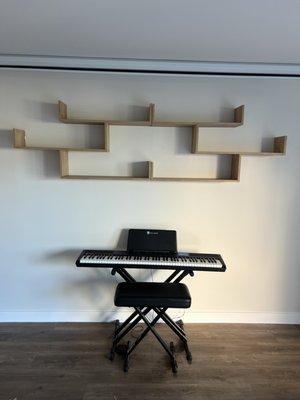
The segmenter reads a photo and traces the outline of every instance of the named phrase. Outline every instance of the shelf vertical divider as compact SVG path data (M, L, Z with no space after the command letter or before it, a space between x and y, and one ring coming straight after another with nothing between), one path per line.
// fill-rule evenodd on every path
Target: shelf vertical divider
M155 105L154 103L150 103L149 108L149 117L150 125L152 126L154 124L155 114Z
M193 125L192 128L192 144L191 153L197 153L199 144L199 126L197 125Z
M234 122L239 123L241 125L245 124L244 123L244 109L245 109L244 105L242 105L234 109Z
M61 178L69 176L69 158L68 151L64 150L60 150L59 152L60 158L60 172Z
M110 150L110 125L108 123L104 123L104 151L109 152Z
M25 131L20 129L13 129L13 142L14 148L26 148L26 142Z
M240 179L241 161L241 155L239 154L234 154L230 157L232 157L231 162L231 179L234 180L239 181Z

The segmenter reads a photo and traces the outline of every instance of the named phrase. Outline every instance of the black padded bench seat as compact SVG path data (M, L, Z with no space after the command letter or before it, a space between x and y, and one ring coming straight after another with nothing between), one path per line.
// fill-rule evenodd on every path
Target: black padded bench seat
M146 307L181 308L189 308L191 305L191 297L188 289L186 285L182 283L173 283L133 282L123 282L118 284L115 294L114 303L116 306L125 307Z

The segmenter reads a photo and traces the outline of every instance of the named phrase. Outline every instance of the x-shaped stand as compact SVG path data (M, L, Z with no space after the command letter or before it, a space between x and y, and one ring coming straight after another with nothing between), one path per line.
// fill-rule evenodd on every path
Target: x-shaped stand
M129 356L147 334L151 331L170 357L173 372L177 372L177 363L175 357L175 351L173 341L168 345L157 332L154 327L160 318L166 323L179 338L182 341L188 362L191 363L192 359L191 353L188 347L188 343L186 334L183 328L183 322L179 321L178 323L174 322L170 316L166 312L168 308L148 307L141 308L137 307L134 307L135 310L121 325L117 319L116 323L112 347L109 356L110 360L114 359L115 351L125 355L124 371L129 370ZM132 345L128 341L126 347L118 345L118 344L123 337L136 326L139 321L145 321L146 327ZM194 273L192 269L185 269L183 270L177 269L163 282L170 283L178 283L188 275L194 276ZM114 275L117 273L127 282L136 282L134 278L130 275L124 266L112 268L111 274ZM146 315L152 310L158 315L150 322Z

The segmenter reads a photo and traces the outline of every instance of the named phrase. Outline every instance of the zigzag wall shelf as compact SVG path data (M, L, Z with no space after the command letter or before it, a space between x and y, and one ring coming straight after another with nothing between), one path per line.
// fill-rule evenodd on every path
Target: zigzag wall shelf
M14 147L20 149L47 150L55 150L59 151L60 159L60 172L61 178L70 179L84 179L123 180L127 179L134 180L163 181L189 181L224 182L237 182L240 178L241 156L259 156L284 155L286 151L287 136L274 137L273 151L266 152L224 151L208 151L199 149L199 128L206 127L234 128L243 125L244 121L244 106L239 106L233 110L233 122L212 122L190 121L168 121L156 120L155 115L155 106L152 102L148 108L148 118L145 120L122 120L88 119L69 117L67 105L59 100L58 107L59 121L69 124L98 125L104 127L104 143L102 148L73 148L51 147L41 147L27 146L26 141L26 135L24 130L16 129L13 130ZM202 155L229 156L231 162L230 175L227 179L221 178L211 178L199 177L199 178L156 176L154 173L154 164L150 161L146 161L147 167L147 173L143 177L132 176L76 175L70 173L69 164L69 151L94 152L110 152L110 132L109 127L113 125L135 126L174 127L191 127L192 143L191 153Z

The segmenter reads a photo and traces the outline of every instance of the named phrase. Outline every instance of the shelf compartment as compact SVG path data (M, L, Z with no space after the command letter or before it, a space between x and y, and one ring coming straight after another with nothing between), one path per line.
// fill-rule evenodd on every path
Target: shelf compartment
M60 156L60 174L61 178L66 179L81 179L88 180L86 179L97 180L129 180L148 181L151 179L152 171L151 161L146 162L146 166L147 172L145 176L141 176L111 175L90 175L82 174L84 175L73 174L70 172L69 163L69 151L64 150L60 150L59 154Z
M26 143L26 134L25 130L17 129L13 129L13 147L18 149L39 150L57 150L55 151L64 150L74 151L89 152L109 152L109 127L106 123L104 126L104 148L94 148L72 147L63 147L41 146L28 146Z
M233 151L211 150L199 150L199 126L193 126L192 131L192 145L191 152L192 154L213 155L225 155L229 153L232 154L238 154L244 156L267 156L284 155L286 154L287 136L282 136L274 137L273 147L273 151L264 151L260 152L250 151Z
M189 177L175 177L159 176L155 176L154 171L154 163L150 161L149 164L149 172L150 180L155 181L173 181L196 182L237 182L240 180L241 158L240 154L229 154L223 154L231 157L230 178L221 178Z
M197 127L197 128L201 127L228 128L234 128L240 126L244 124L244 105L241 105L233 110L233 122L212 122L190 121L164 121L154 120L152 125L156 126L167 127L193 127L191 128Z
M212 122L190 121L165 121L155 120L155 104L150 102L148 109L148 119L143 121L125 120L90 119L69 117L68 112L68 108L66 104L62 101L58 101L59 116L59 120L64 123L75 124L87 124L102 125L102 124L130 126L134 125L139 126L145 126L176 127L191 127L196 125L199 127L223 127L227 128L232 127L237 127L243 125L244 121L244 105L239 106L233 110L233 122Z
M68 112L68 108L66 104L62 101L58 101L59 121L69 124L100 125L105 125L103 124L112 125L123 125L130 126L134 125L139 126L151 126L154 120L155 106L153 103L150 103L148 107L148 120L118 120L96 119L89 119L85 118L69 117Z
M240 173L241 157L238 155L234 155L226 154L231 157L231 173L229 178L209 178L201 177L197 178L181 177L164 177L154 175L154 163L148 160L147 165L148 172L147 176L134 176L94 175L82 175L74 174L70 173L68 151L62 150L60 152L60 172L61 178L66 179L72 179L95 180L125 180L148 181L171 181L194 182L238 182L240 178Z

